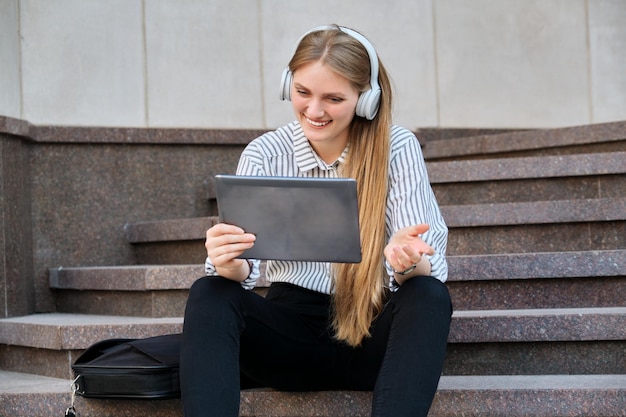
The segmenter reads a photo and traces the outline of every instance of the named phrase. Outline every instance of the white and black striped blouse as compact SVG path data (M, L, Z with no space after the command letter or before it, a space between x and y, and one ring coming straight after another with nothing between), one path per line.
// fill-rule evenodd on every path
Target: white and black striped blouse
M404 128L393 125L391 129L391 141L389 179L389 187L386 212L386 231L387 241L397 229L412 225L425 223L430 225L430 230L422 236L423 240L435 249L435 254L429 257L432 267L431 275L445 283L448 271L445 255L448 232L429 182L423 157L418 140L412 132ZM343 162L347 153L347 148L337 162L331 165L326 164L313 150L305 136L299 123L295 121L288 125L262 135L251 142L242 153L237 170L238 175L290 176L303 177L337 177L337 166ZM267 261L266 278L269 282L287 282L315 291L330 294L331 290L330 264L320 262ZM252 273L242 284L247 289L253 288L259 276L259 261L254 261ZM392 290L396 288L392 270L386 262L386 269L389 276L389 285ZM215 269L208 257L205 266L207 275L215 275Z

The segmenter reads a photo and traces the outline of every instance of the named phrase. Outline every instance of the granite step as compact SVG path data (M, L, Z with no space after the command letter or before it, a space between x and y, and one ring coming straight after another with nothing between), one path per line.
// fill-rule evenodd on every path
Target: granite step
M450 231L447 255L467 255L566 251L613 250L626 248L626 198L620 197L610 198L454 205L440 206ZM217 221L217 217L202 217L196 218L141 222L125 225L127 241L133 245L138 264L190 264L203 263L205 257L204 242L206 229Z
M626 373L626 363L623 359L626 346L626 307L608 307L603 308L547 309L492 310L454 311L449 339L449 354L443 372L448 375L465 374L499 374L515 368L518 373L538 374L550 373L569 373L573 369L581 369L580 373ZM181 332L182 318L151 318L49 313L0 320L0 357L3 369L64 378L70 377L70 366L84 349L98 341L110 338L139 338ZM510 358L523 357L522 363L511 363ZM542 355L530 356L535 352ZM537 348L545 343L545 348Z
M626 139L621 147L612 152L539 156L487 159L466 159L446 161L426 161L430 182L440 205L478 204L488 202L492 203L520 201L563 200L569 199L622 197L626 180ZM207 197L215 207L215 181L211 178L207 180Z
M626 220L626 199L622 196L618 198L609 198L524 202L499 203L445 206L440 207L449 227L453 228L491 226L507 226L553 224L565 223L569 224L595 222L609 222Z
M95 342L111 338L142 338L166 334L182 332L182 318L155 318L55 313L45 313L5 319L0 319L0 362L3 370L23 372L63 378L71 377L71 366L82 351Z
M442 161L430 161L426 163L430 182L440 205L449 205L491 203L522 201L558 200L621 197L626 181L626 139L622 148L612 152L488 159L477 159ZM207 199L215 200L215 181L211 178L207 180Z
M464 376L442 376L430 412L429 417L478 417L493 416L522 417L584 417L597 416L612 417L623 416L626 408L626 375L610 375L606 375ZM240 417L365 417L370 416L371 392L337 391L289 393L263 389L242 391ZM70 380L10 372L0 371L0 415L23 417L47 417L62 414L70 402ZM170 417L183 415L180 399L144 401L88 399L78 396L74 402L80 417Z
M626 150L626 121L613 122L551 129L539 129L505 132L493 134L465 135L455 138L423 141L423 152L426 160L435 160L472 158L476 159L533 155L573 154L622 151Z
M626 249L618 250L533 253L520 253L454 256L448 257L449 277L447 284L456 310L488 310L562 308L616 307L623 306L626 299Z
M458 160L446 162L427 162L430 183L441 206L451 205L533 201L564 200L603 198L621 198L626 185L626 152L606 153L497 159L467 160Z
M195 280L205 275L203 265L141 265L135 266L64 268L50 270L50 287L54 291L56 311L64 313L149 317L179 317L183 315L189 288Z
M450 256L448 285L456 308L460 310L589 307L601 307L622 306L626 295L626 250L482 255ZM50 286L55 292L57 312L152 317L175 317L182 316L189 288L196 279L204 275L203 265L137 265L129 266L57 268L50 270L49 277ZM261 294L268 285L263 274L256 285Z
M607 198L564 201L525 202L450 206L443 206L441 209L450 229L447 255L462 255L574 251L601 250L615 250L626 248L626 198Z

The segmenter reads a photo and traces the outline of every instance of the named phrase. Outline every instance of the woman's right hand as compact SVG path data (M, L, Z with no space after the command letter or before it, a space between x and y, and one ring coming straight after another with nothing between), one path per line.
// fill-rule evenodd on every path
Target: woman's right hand
M215 267L218 274L226 278L238 281L242 281L246 279L250 273L248 264L245 260L236 258L246 250L252 247L256 238L255 234L247 233L239 227L223 223L218 223L207 230L205 245L207 251L207 255Z

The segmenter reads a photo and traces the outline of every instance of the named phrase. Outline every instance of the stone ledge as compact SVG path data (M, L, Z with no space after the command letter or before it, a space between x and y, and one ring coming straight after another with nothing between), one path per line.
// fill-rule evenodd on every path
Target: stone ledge
M424 158L441 158L453 156L471 155L496 153L579 145L626 140L626 121L550 129L540 129L489 135L484 135L454 139L447 139L441 142L435 141L428 142L424 149Z
M522 129L500 128L448 128L426 127L417 128L413 131L423 147L427 147L428 143L433 142L444 145L446 140L465 138L480 137L489 135L500 134L523 131L529 131L535 129Z
M93 290L144 291L158 290L189 289L193 282L205 274L203 265L142 265L138 266L83 267L79 268L58 268L49 270L49 282L51 288L58 289Z
M448 256L449 272L449 282L464 281L483 281L555 278L616 277L626 276L626 250L608 250L602 251L539 253L472 255ZM195 280L204 275L204 265L139 265L133 266L87 267L62 267L49 270L49 282L52 289L119 291L148 291L157 290L188 289ZM261 286L269 285L265 280L261 280Z
M626 341L626 307L607 307L603 308L581 308L494 310L467 310L454 312L448 343L522 342L581 341L610 340Z
M442 206L441 211L449 228L462 227L525 225L567 223L605 222L626 220L624 215L626 211L626 199L622 198L610 199L565 200L485 204L449 206Z
M35 127L28 122L20 119L18 119L4 116L0 116L0 135L5 134L23 137L28 139Z
M449 227L491 226L601 221L626 220L623 215L626 211L626 198L606 198L602 199L561 200L505 203L454 205L440 206L442 213ZM125 226L127 240L133 244L193 240L204 240L206 230L218 220L216 216L195 218L152 221L148 222L130 223Z
M20 136L32 136L36 142L110 143L142 143L155 141L161 143L180 143L181 135L183 143L204 143L239 144L247 143L252 139L268 131L268 129L234 129L188 128L156 128L134 127L62 126L47 125L35 126L25 120L8 117L0 115L0 133L15 134L15 127L19 125ZM482 135L498 134L520 130L484 128L440 128L434 127L416 129L415 132L421 143L439 140L466 137L474 137ZM59 138L65 134L67 139Z
M100 340L112 338L142 338L165 334L181 332L183 319L178 317L174 318L153 318L53 313L43 313L5 319L0 319L0 344L27 346L45 349L62 350L83 349Z
M454 312L448 342L453 343L585 341L608 340L626 341L626 307L605 307L603 308L537 309L507 310L471 310ZM57 350L83 349L100 340L111 338L140 338L182 331L183 318L152 318L55 313L48 313L5 319L0 319L0 344L23 346Z
M498 153L599 143L623 140L626 121L549 129L518 130L504 129L465 129L431 128L416 129L415 133L420 138L424 147L424 155L426 159L481 154ZM27 137L36 142L49 143L68 143L183 144L245 145L256 137L268 131L268 129L229 129L173 128L118 127L76 126L35 126L24 120L0 116L0 133L7 133Z
M171 241L200 240L204 240L206 231L219 221L216 215L210 217L203 217L183 219L170 219L158 221L148 221L133 223L128 223L124 227L126 238L130 243L141 243Z
M552 375L522 376L509 375L505 376L442 376L429 417L517 416L576 417L600 416L609 417L624 416L623 411L626 407L626 375ZM340 391L289 393L267 390L248 390L241 393L241 417L366 417L370 414L371 392ZM58 379L0 371L0 415L15 415L17 409L23 416L36 417L46 417L62 414L69 404L69 392L70 380ZM100 400L77 397L76 406L79 416L86 417L149 417L182 416L180 400L139 401L127 400Z
M466 160L439 162L427 162L428 173L431 184L476 182L561 177L621 174L626 173L626 152L611 152L609 153L595 153L575 155L543 156L494 159Z
M449 281L464 281L516 279L559 278L599 277L626 276L626 250L609 250L605 251L559 252L507 254L468 255L448 256L449 272Z
M245 145L258 136L265 133L268 129L203 129L181 128L141 128L107 127L52 126L36 126L33 138L34 142L54 143L111 144L138 144L195 145Z
M93 267L81 267L49 269L49 282L50 288L57 289L110 291L139 291L184 290L189 289L195 280L205 275L204 264L194 265L147 265L125 266ZM264 276L264 263L261 263L261 276L257 282L257 287L263 288L269 285Z

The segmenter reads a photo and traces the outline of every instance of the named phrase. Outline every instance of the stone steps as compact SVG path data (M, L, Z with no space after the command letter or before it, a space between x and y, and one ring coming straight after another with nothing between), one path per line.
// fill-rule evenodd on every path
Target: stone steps
M569 200L455 205L440 206L450 231L448 250L448 256L463 255L567 251L612 250L626 248L626 225L624 217L626 210L626 197ZM198 264L204 262L204 231L218 219L214 217L197 218L144 222L126 225L126 235L129 242L134 248L138 264Z
M450 229L449 251L450 277L448 282L455 308L443 376L429 416L625 416L626 404L626 232L626 175L626 121L608 124L539 131L524 131L426 142L423 147L431 183ZM71 364L85 348L96 341L116 337L145 337L180 331L187 289L203 272L205 230L217 220L214 216L192 218L127 223L123 236L135 255L135 264L126 266L68 267L50 269L49 279L58 312L0 319L0 415L48 416L61 414L68 405ZM369 416L370 392L336 392L287 393L268 390L242 391L242 416ZM108 401L77 398L79 416L182 416L180 401ZM202 205L215 215L214 188L209 178L202 187ZM239 148L233 147L228 154L231 162L213 161L222 167L231 166Z
M562 201L528 202L451 206L445 206L441 208L450 229L447 255L466 255L514 253L535 253L565 251L614 250L626 247L626 223L624 219L626 211L626 198L601 199Z
M56 311L69 313L149 317L183 317L188 290L193 282L204 274L204 264L194 265L147 265L108 267L62 268L50 270L50 287L55 291Z
M497 344L501 351L492 357L492 371L496 370L501 362L506 363L510 352L515 351L515 356L524 356L524 350L541 343L567 345L570 352L568 363L583 367L593 374L594 370L606 368L594 363L586 363L587 357L594 358L599 348L609 352L623 352L626 347L626 307L608 307L604 308L489 310L454 311L449 340L451 348L447 360L451 365L444 369L445 374L458 374L454 349L466 351L470 346ZM55 313L49 313L4 319L0 319L0 340L3 369L64 378L70 378L69 368L81 351L97 341L112 338L140 338L182 331L182 317L154 318ZM526 369L528 373L540 374L552 365L541 362L546 358L534 358L534 363L529 356ZM626 373L626 363L620 363L619 359L604 358L617 373ZM481 364L480 371L485 371L485 365ZM469 372L468 367L464 365L465 372ZM595 344L591 350L588 344Z
M498 159L460 160L427 163L430 182L441 206L451 205L531 201L565 200L619 197L624 195L619 191L626 187L626 152L512 158Z
M152 318L128 316L90 315L58 313L45 313L4 319L0 319L0 354L2 369L63 378L69 378L71 374L71 365L85 348L98 341L113 338L141 338L172 333L182 332L182 318Z
M469 158L477 159L532 155L574 154L621 151L625 150L626 142L626 121L549 129L514 131L492 134L466 135L456 138L427 141L423 144L423 152L426 160L460 159Z
M449 279L447 284L456 308L461 310L492 309L578 308L623 306L626 298L626 249L618 250L570 252L529 253L455 256L449 257Z
M482 417L487 416L528 417L552 416L571 417L584 417L597 416L612 417L623 416L626 408L626 375L552 375L548 376L442 376L429 416L434 417ZM266 390L246 390L241 393L241 417L368 417L372 394L368 392L339 391L327 392L290 393ZM11 416L46 417L62 414L70 402L70 380L0 371L0 396L3 410L11 410ZM179 399L151 401L129 400L117 401L88 399L77 396L74 404L80 417L134 417L139 416L166 417L183 416Z
M451 231L448 255L540 251L581 251L591 247L600 250L609 250L623 247L625 231L622 221L624 210L623 190L626 186L626 152L602 153L428 162L429 177ZM214 223L217 218L203 218L142 222L125 225L126 237L133 247L138 264L177 264L202 263L204 259L204 231ZM597 141L600 136L591 132L591 139L580 133L578 142ZM608 143L620 143L618 134L610 134ZM501 141L507 135L488 135ZM602 225L590 225L589 221L602 221ZM507 142L498 148L517 146ZM214 192L209 192L208 198L214 198ZM510 235L516 235L519 239L511 240ZM609 219L617 219L616 225Z
M601 307L622 306L626 291L626 250L595 251L449 256L449 287L457 310L589 307ZM183 315L188 289L195 280L204 275L203 265L136 265L138 266L57 268L50 270L50 287L55 290L58 312L149 317L178 317ZM262 276L257 286L262 288L268 285Z
M580 223L597 221L601 222L610 221L621 221L626 207L626 198L622 194L613 198L604 198L544 201L451 205L440 206L449 228L491 226L502 226L532 224ZM143 244L167 242L203 241L205 237L203 232L217 222L217 216L195 218L162 220L127 224L125 228L127 241L132 244Z

